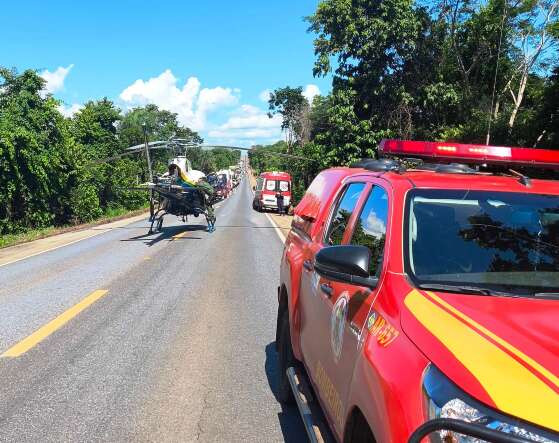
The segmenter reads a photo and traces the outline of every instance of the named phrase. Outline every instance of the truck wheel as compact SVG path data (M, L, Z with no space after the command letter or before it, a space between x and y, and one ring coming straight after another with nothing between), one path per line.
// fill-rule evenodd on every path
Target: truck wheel
M278 374L277 378L278 386L278 390L277 397L280 403L285 404L292 404L294 399L286 372L288 368L293 366L297 363L294 358L291 345L289 325L289 315L287 309L283 315L281 322L281 326L278 347Z

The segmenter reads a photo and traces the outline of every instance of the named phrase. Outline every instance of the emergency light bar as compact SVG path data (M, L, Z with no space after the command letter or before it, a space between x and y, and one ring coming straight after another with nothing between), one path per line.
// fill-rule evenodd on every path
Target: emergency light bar
M442 163L457 162L492 165L536 167L548 169L559 169L559 151L529 148L492 146L443 142L409 141L405 140L383 139L379 146L379 154L427 159Z

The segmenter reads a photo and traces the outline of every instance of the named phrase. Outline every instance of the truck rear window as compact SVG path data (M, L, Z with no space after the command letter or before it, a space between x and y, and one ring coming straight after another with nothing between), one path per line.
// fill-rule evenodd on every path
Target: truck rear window
M449 289L463 287L491 290L522 295L534 295L540 293L559 292L559 196L480 191L412 190L408 196L406 207L406 248L405 255L407 271L420 286L437 285Z
M266 184L265 186L267 191L275 191L288 192L290 187L289 185L289 181L282 180L278 180L266 179Z

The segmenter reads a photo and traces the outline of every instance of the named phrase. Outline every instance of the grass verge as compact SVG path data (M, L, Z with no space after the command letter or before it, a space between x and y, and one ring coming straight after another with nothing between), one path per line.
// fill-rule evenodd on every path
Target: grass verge
M0 249L56 235L68 232L80 230L99 225L142 214L148 210L149 206L131 211L124 208L110 209L100 218L88 223L83 224L71 225L56 227L50 227L31 230L23 233L15 234L8 234L0 236Z

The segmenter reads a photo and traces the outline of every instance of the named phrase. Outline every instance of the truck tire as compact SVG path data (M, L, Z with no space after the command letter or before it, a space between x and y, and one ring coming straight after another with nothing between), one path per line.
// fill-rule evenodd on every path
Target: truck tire
M289 323L289 314L287 309L282 316L278 347L278 367L277 382L278 386L277 395L278 401L283 404L294 404L294 397L286 373L287 369L296 365L296 361L293 355L290 336Z

